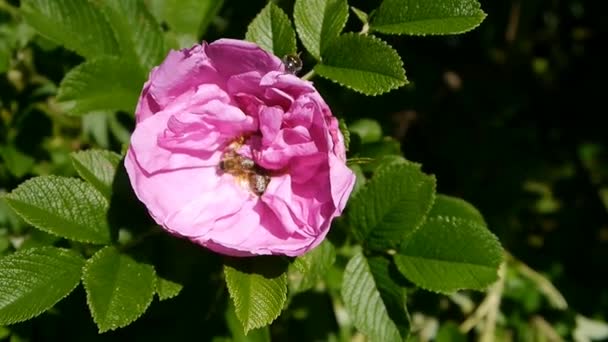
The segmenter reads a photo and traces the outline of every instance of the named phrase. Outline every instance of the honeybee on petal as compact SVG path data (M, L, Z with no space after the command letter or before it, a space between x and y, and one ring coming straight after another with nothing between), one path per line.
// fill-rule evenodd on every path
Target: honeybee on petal
M251 191L258 195L262 195L265 191L270 181L270 177L268 175L260 174L254 172L249 175L249 186Z
M259 196L264 193L270 181L270 178L265 170L256 165L252 159L238 154L232 150L230 150L224 154L219 164L219 169L226 173L230 174L236 178L239 182L247 187L250 191Z

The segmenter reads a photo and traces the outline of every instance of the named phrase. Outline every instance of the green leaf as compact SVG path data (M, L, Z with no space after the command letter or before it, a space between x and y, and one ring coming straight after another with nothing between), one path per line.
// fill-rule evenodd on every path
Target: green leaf
M433 206L428 216L436 216L440 215L447 216L454 216L472 221L481 225L486 226L486 222L481 214L474 206L462 199L442 194L438 194L436 198L440 203L439 205Z
M303 292L315 286L318 282L329 270L335 261L336 256L334 247L327 239L317 247L303 255L296 258L289 268L289 274L288 276L291 293Z
M341 294L346 308L356 328L366 335L372 341L397 341L401 340L398 330L394 322L390 318L375 281L369 266L368 261L360 252L349 261L345 269L342 284Z
M73 251L52 247L44 247L42 248L34 248L20 251L0 259L0 325L11 324L27 320L36 316L47 310L69 294L80 283L81 270L85 260Z
M150 3L151 11L155 14L159 21L165 21L169 28L169 32L176 35L180 43L180 47L190 47L195 43L199 43L199 38L205 31L222 6L224 0L208 0L204 1L198 0L152 0Z
M389 259L383 256L374 256L366 258L376 285L387 311L388 315L397 327L403 339L407 338L410 332L410 325L409 314L406 308L406 290L407 282L399 272L393 262Z
M140 70L142 77L146 77L151 69L160 63L167 53L163 33L160 26L149 12L142 1L138 0L104 0L102 10L107 20L110 24L114 32L120 51L121 56L123 60L135 63L140 66Z
M236 315L235 309L233 304L229 303L225 313L225 317L227 326L232 336L232 342L271 342L269 326L267 326L252 330L247 333L244 332L242 325Z
M497 279L497 271L502 259L502 249L497 239L479 219L479 215L472 215L471 206L463 201L456 201L452 198L444 196L439 196L425 223L408 239L401 246L394 258L398 268L403 275L418 286L435 292L449 293L462 289L483 290Z
M180 293L183 287L181 284L162 278L157 275L156 288L156 292L158 296L160 301L161 301L175 297Z
M112 192L112 184L116 170L121 160L121 156L113 152L104 150L88 150L76 152L70 154L74 167L80 176L97 189L109 202Z
M330 42L339 36L348 18L348 5L346 0L296 0L294 7L294 20L297 32L303 44L312 56L320 61L322 53Z
M384 0L372 18L370 26L372 30L388 34L430 35L443 34L454 34L466 32L478 26L487 15L480 9L480 3L476 0L438 0L434 1L416 0Z
M369 23L369 15L365 12L355 7L351 6L350 8L357 17L361 22L364 25Z
M347 33L335 39L324 51L321 64L316 65L314 69L318 74L335 82L361 93L368 95L378 95L400 87L407 83L401 59L393 48L380 39L370 35L360 35L353 33Z
M105 56L89 60L69 71L61 83L57 95L57 99L64 110L71 114L80 115L96 111L115 110L121 110L129 113L133 113L145 79L139 71L139 67L135 64L127 62L116 57Z
M291 26L291 22L285 12L272 2L269 2L265 8L259 13L249 25L246 35L246 40L254 42L267 51L272 53L277 56L281 57L287 54L291 54L296 52L296 39L295 32Z
M287 284L286 266L282 260L275 257L254 257L256 258L227 259L224 269L225 278L230 296L233 300L237 316L243 326L245 333L251 330L268 325L278 317L286 300Z
M349 218L355 237L369 249L383 251L397 247L406 237L416 231L420 227L433 204L435 195L435 178L422 173L418 164L402 161L382 168L350 202Z
M97 57L101 55L118 55L119 49L114 34L111 28L98 7L100 2L84 0L23 0L21 8L25 20L41 34L47 38L60 44L84 57L89 58Z
M110 242L110 232L106 218L108 203L106 199L90 185L78 179L54 176L41 176L26 181L6 196L7 203L28 223L46 232L62 237L81 242L104 244Z
M360 139L363 144L376 142L381 140L383 136L382 129L380 125L377 120L363 118L356 121L349 125L349 129L350 131L359 135Z
M152 300L155 292L156 276L153 266L139 263L127 256L121 254L113 247L105 247L86 262L82 279L87 295L87 302L93 318L99 329L100 333L126 326L138 318L145 312Z
M35 164L35 159L28 155L18 150L15 146L11 145L7 145L3 146L0 146L0 157L4 160L4 164L7 168L11 174L18 178L25 176L32 168Z

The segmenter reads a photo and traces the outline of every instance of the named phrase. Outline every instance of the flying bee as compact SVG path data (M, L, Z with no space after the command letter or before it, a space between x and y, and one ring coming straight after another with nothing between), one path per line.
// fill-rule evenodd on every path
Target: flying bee
M223 156L219 164L219 169L226 173L230 174L236 178L241 184L246 185L249 189L251 191L258 196L264 193L270 181L270 178L263 169L256 165L252 159L240 155L232 151L228 151Z
M303 63L299 56L301 54L286 54L282 59L283 62L285 66L286 71L294 75L296 75L302 69L303 65Z

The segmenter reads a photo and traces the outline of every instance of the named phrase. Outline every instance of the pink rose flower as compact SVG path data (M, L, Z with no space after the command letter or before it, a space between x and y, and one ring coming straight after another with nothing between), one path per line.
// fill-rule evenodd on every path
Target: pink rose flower
M266 52L253 43L238 40L222 39L209 44L205 43L187 49L170 52L162 64L151 71L149 79L145 84L136 109L136 126L125 161L125 165L135 192L157 223L173 234L187 238L218 253L236 256L275 254L298 256L317 246L326 236L333 218L341 214L354 184L355 176L346 165L344 142L337 123L329 108L312 84L289 73L280 59Z

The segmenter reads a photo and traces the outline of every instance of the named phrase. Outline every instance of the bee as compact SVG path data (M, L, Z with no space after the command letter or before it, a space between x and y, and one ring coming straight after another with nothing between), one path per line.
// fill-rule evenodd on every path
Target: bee
M219 164L219 169L225 173L231 174L233 176L242 184L247 186L253 193L259 196L264 193L270 181L270 178L266 171L256 165L252 159L242 156L231 150L224 154Z
M282 59L283 62L285 66L286 71L292 74L296 75L302 69L303 65L303 63L299 56L299 54L286 54Z

